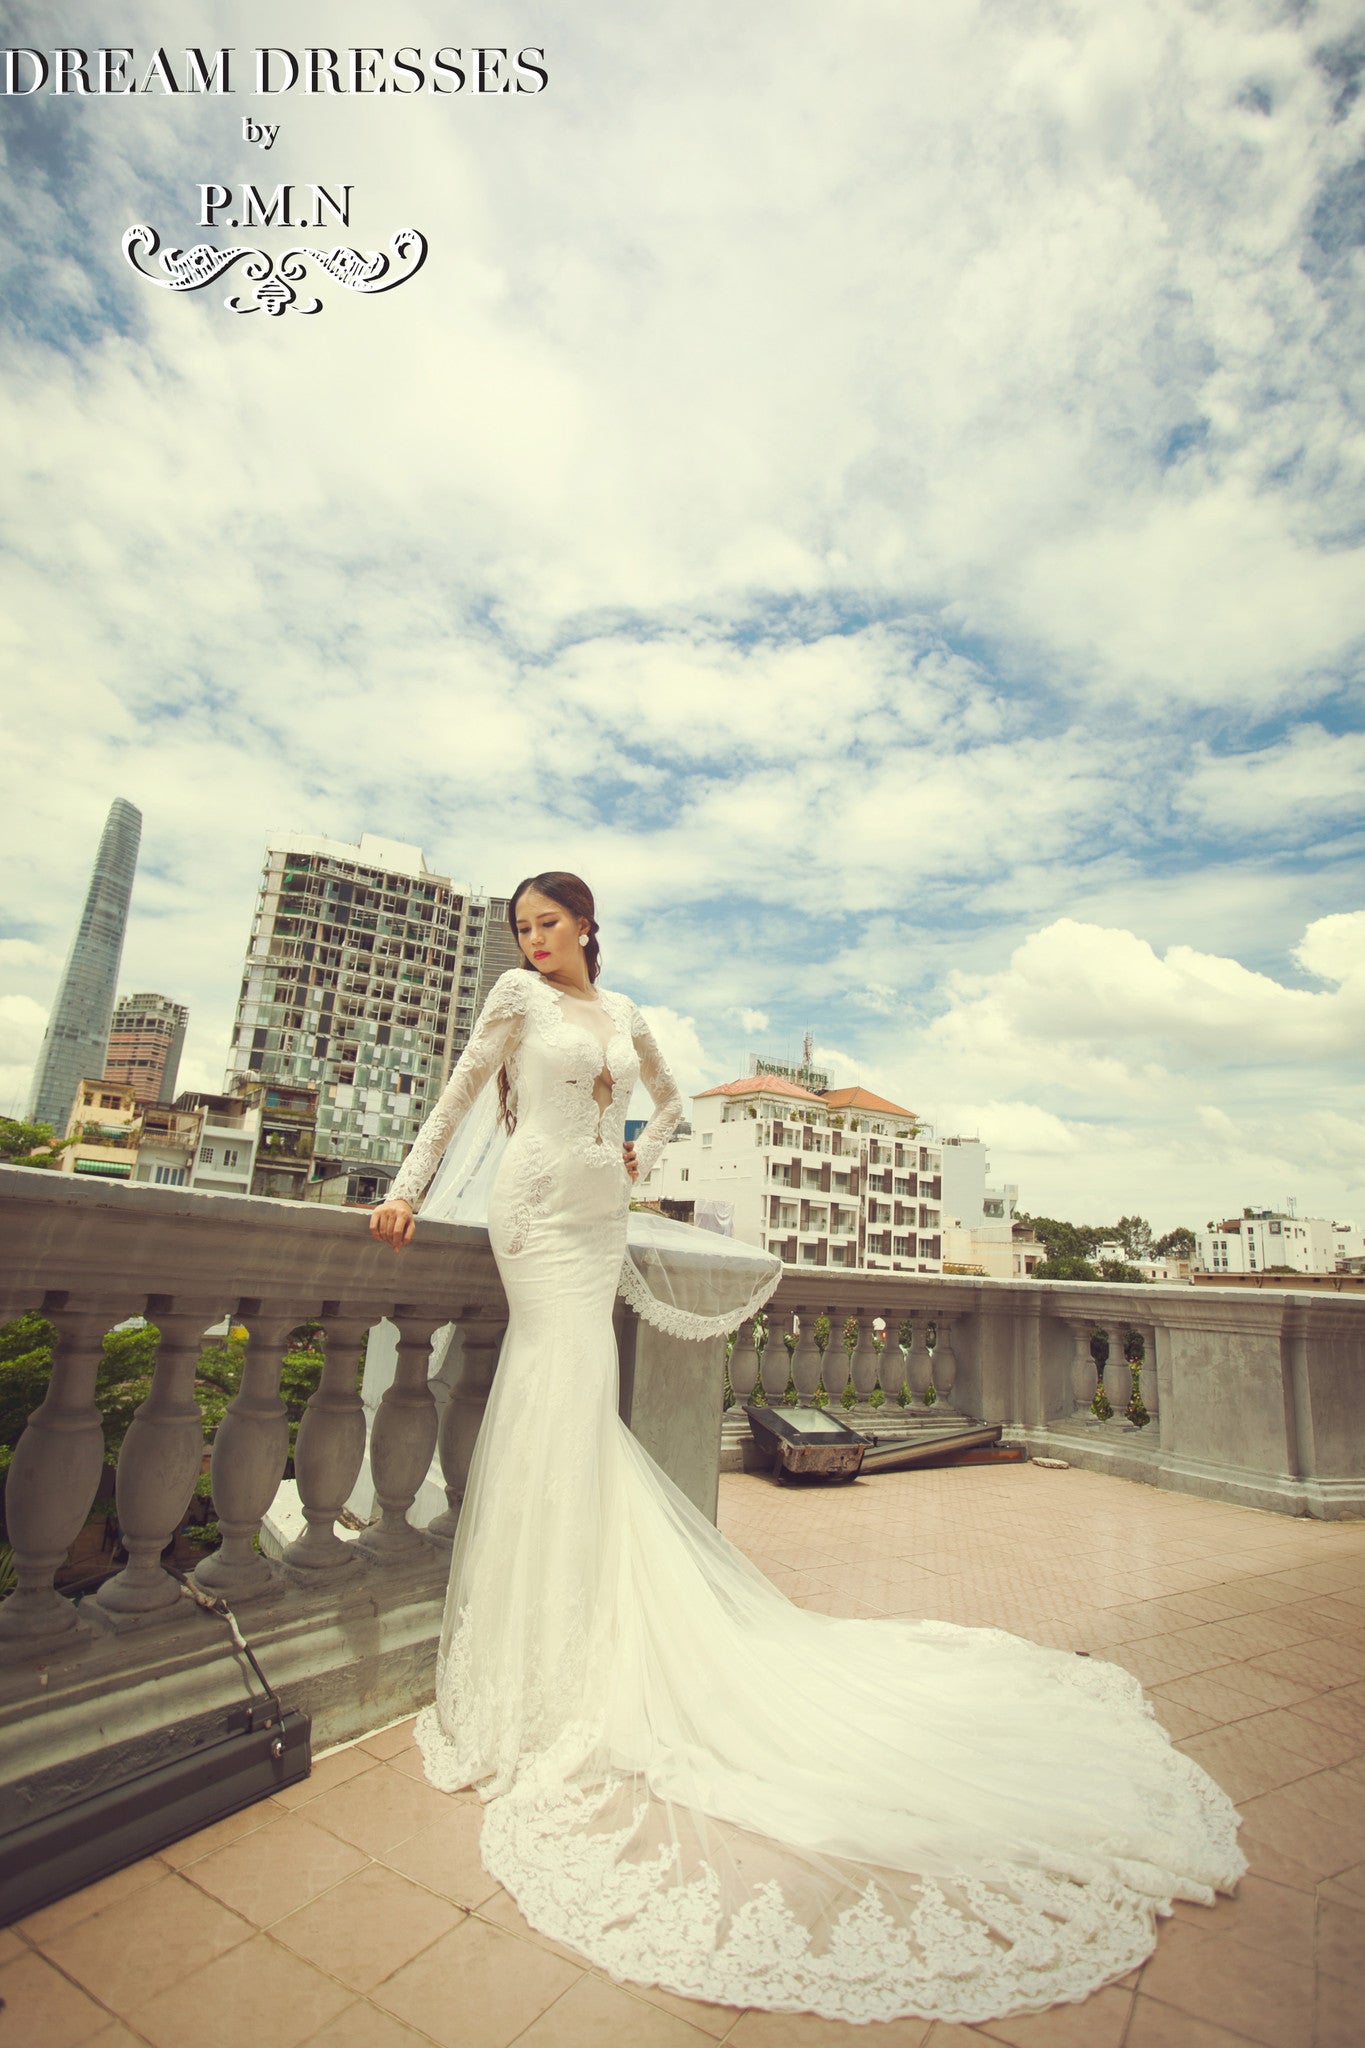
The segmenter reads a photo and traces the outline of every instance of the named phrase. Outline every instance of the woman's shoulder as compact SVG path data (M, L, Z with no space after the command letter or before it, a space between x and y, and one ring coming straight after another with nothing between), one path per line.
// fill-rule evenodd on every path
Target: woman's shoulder
M637 1013L637 1007L633 999L626 993L604 987L599 983L597 987L597 994L604 1004L616 1015L621 1018L632 1019Z
M504 1016L525 1013L532 999L533 992L540 984L540 975L517 967L503 971L493 984L485 1001L485 1015Z

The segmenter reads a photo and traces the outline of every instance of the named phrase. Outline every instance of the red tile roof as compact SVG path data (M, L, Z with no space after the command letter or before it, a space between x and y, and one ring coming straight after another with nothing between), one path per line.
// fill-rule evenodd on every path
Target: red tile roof
M856 1109L871 1112L889 1113L901 1117L913 1117L915 1113L878 1096L863 1088L855 1087L828 1091L821 1099L832 1109Z
M821 1104L824 1098L782 1077L769 1075L760 1075L743 1078L703 1091L695 1099L718 1095L733 1096L755 1094L773 1094Z

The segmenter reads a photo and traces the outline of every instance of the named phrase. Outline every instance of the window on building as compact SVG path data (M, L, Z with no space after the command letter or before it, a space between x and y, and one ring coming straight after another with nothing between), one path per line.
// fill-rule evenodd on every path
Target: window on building
M702 1143L703 1149L709 1148L712 1143L712 1138L713 1134L709 1132L702 1134Z
M686 1167L680 1168L680 1181L687 1182L690 1176L690 1169Z
M239 1161L239 1153L237 1149L231 1148L224 1148L222 1165L228 1169L237 1168Z
M201 1164L213 1164L215 1157L214 1149L211 1145L205 1144L200 1147L199 1158Z

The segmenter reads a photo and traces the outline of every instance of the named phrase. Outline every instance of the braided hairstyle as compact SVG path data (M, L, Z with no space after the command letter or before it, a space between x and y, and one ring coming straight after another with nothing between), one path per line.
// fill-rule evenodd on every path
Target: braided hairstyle
M600 952L593 894L587 884L578 876L565 871L552 871L524 878L517 886L507 902L507 922L513 938L517 940L517 905L526 892L533 890L557 903L572 916L588 919L588 943L583 949L589 982L596 983L600 969ZM509 1082L505 1064L498 1073L499 1115L509 1133L515 1128L515 1118L509 1107ZM537 974L534 963L522 955L520 964L528 973Z

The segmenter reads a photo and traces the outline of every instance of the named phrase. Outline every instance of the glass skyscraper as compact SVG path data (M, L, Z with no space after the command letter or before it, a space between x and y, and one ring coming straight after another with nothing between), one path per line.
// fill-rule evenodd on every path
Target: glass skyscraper
M81 1079L104 1074L128 911L139 850L142 813L121 797L112 803L99 846L81 918L74 934L36 1065L28 1115L63 1135Z

